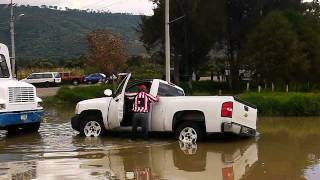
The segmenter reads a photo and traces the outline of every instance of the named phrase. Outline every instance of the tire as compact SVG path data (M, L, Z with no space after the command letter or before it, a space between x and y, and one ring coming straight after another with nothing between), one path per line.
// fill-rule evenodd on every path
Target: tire
M47 88L51 87L50 86L50 83L49 82L45 82L44 86Z
M40 127L40 122L36 122L38 123L33 123L20 126L13 126L9 127L6 129L9 135L11 135L23 133L31 133L38 132L38 131Z
M89 116L82 117L82 118L80 121L80 127L79 129L80 135L90 137L95 137L102 136L106 134L106 130L102 120L101 117L94 115L87 115Z
M75 79L72 81L72 83L74 86L78 86L79 84L79 80Z
M9 135L14 135L20 133L21 133L21 131L19 127L17 126L13 126L6 128L8 136Z
M204 140L205 136L206 135L204 126L200 123L190 122L184 122L179 125L178 126L175 132L176 139L185 143L194 143L199 142Z
M38 131L40 127L40 122L36 123L29 124L22 128L22 131L27 133L31 133L38 132Z

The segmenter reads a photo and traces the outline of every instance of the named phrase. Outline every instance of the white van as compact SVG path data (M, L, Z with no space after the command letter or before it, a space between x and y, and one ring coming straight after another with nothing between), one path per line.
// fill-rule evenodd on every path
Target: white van
M0 130L6 130L10 133L11 132L16 132L21 130L29 132L38 131L43 114L43 109L40 104L42 100L36 96L36 88L32 85L24 82L20 82L12 77L11 68L9 53L8 49L6 45L0 43Z
M21 81L29 83L35 85L44 85L45 87L56 86L60 84L61 84L61 77L59 73L57 72L44 72L42 73L33 73L26 78L21 80Z

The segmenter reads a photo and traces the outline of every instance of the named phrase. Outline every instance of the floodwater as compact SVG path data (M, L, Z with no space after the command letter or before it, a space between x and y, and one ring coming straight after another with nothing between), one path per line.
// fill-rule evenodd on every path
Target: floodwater
M63 111L55 109L51 109L46 112L45 121L42 125L39 133L7 136L3 132L0 136L0 179L44 179L48 180L55 179L136 179L142 180L157 179L194 179L235 180L242 179L263 180L320 179L320 118L260 118L259 123L260 138L243 139L228 137L212 137L206 142L195 145L182 144L169 137L163 138L153 138L149 141L130 141L128 136L118 137L88 138L78 137L76 132L71 129L69 121L73 111Z

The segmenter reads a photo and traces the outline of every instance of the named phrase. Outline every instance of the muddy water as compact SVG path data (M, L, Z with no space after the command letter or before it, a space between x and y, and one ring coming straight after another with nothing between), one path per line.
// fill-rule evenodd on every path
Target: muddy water
M0 179L106 179L215 179L219 180L256 179L280 180L287 179L320 179L320 118L260 118L259 125L260 137L255 139L240 139L228 137L212 137L207 142L196 145L181 144L170 138L153 138L149 141L130 141L128 137L120 137L86 138L78 137L76 132L72 131L68 120L73 112L51 109L46 112L45 121L37 134L28 134L13 136L6 136L4 132L0 136Z

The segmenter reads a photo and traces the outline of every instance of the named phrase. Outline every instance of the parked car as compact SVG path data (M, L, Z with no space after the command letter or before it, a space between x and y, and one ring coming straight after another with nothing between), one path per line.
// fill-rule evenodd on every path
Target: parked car
M95 74L91 74L87 76L84 78L84 82L89 83L87 84L92 84L101 82L105 82L106 80L106 75L101 73L93 73Z
M26 78L21 80L23 82L29 83L35 85L44 85L45 87L56 86L60 84L61 84L61 78L59 73L57 72L44 72L42 73L33 73Z
M5 45L0 43L0 130L6 130L10 133L14 133L19 131L32 132L38 131L43 115L43 109L41 105L42 100L36 95L36 88L32 85L24 82L20 82L14 78L11 71L11 67L9 53L8 49Z
M88 136L99 136L105 134L107 130L113 130L120 129L127 126L132 126L132 107L133 101L126 98L125 93L137 92L139 86L143 84L149 89L149 93L155 96L160 96L160 101L152 105L150 113L150 123L149 131L164 132L174 132L177 139L186 142L193 142L204 139L207 134L214 133L232 133L247 136L256 136L257 107L232 96L215 96L195 97L185 96L184 90L177 86L162 80L157 79L141 81L136 81L128 85L131 75L129 73L126 78L121 82L115 93L108 89L104 91L107 97L102 98L87 100L79 102L76 107L75 114L71 121L72 127L83 135Z
M71 72L60 72L60 76L61 76L62 83L67 83L72 84L76 86L79 85L79 84L84 82L84 76L79 75L75 75Z

